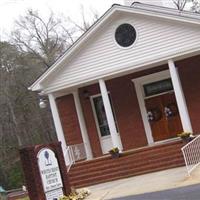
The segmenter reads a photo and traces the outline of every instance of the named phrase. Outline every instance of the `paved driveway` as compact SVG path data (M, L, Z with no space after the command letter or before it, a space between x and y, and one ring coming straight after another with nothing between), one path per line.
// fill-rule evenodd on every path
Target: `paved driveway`
M198 184L196 185L188 186L175 189L167 190L158 192L148 193L140 195L135 195L126 197L114 198L111 200L200 200L200 184Z
M187 176L187 172L185 167L181 167L147 174L142 175L124 179L114 181L96 185L92 186L88 188L92 193L85 199L90 200L108 200L113 199L113 200L117 199L128 200L193 200L197 199L200 200L200 185L195 186L195 184L200 184L200 165L191 175L190 177ZM190 187L184 188L180 189L178 188L188 186ZM164 195L162 191L166 191Z

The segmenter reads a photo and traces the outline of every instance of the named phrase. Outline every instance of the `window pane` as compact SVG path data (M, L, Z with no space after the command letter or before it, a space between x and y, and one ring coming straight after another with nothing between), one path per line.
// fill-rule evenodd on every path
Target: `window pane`
M110 135L110 133L107 120L105 111L102 98L101 96L97 97L96 97L93 99L96 113L97 118L101 134L101 136L102 136Z
M103 101L102 96L97 96L99 97L94 97L93 100L96 113L97 118L100 131L102 137L105 136L110 135L110 132L108 124L106 115L105 110L103 103ZM118 127L116 122L116 118L113 107L110 94L108 94L111 105L111 107L113 114L116 127L118 133Z
M146 98L148 96L150 96L158 94L172 90L173 90L173 86L171 80L172 79L166 79L164 80L163 80L155 82L148 84L143 85Z
M105 136L110 135L110 133L108 125L103 125L105 126L100 127L101 136Z

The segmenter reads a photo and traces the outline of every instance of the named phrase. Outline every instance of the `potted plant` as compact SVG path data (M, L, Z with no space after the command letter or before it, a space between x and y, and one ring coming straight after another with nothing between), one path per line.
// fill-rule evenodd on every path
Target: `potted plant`
M187 143L191 141L193 139L192 134L193 133L187 132L183 132L177 135L183 140L183 141Z
M117 147L112 148L109 152L111 154L112 158L119 158L120 157L119 148Z
M90 196L90 191L86 188L84 188L78 191L75 190L70 194L66 196L65 195L59 198L59 200L81 200L85 199L89 194Z

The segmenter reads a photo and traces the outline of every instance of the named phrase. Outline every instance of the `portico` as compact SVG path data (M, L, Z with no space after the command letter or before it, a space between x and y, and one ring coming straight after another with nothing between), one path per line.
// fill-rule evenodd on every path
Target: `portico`
M62 127L59 112L55 100L54 96L61 98L64 96L72 94L71 98L73 99L77 120L76 126L80 126L80 139L84 145L86 156L88 160L92 159L97 152L93 153L95 147L99 146L101 153L99 155L107 154L109 150L114 147L118 147L121 151L134 148L134 145L126 145L127 142L124 138L125 131L119 127L123 127L121 120L118 120L119 111L115 111L119 109L115 102L116 100L111 89L112 87L116 87L113 82L117 80L129 79L128 81L131 87L126 93L132 93L134 89L136 94L135 99L138 103L138 117L141 117L142 123L139 125L144 127L143 133L143 138L139 146L135 145L135 148L153 144L155 142L161 142L170 139L176 138L178 133L182 131L189 132L193 132L190 118L178 71L175 62L172 60L167 60L164 65L151 68L147 67L147 69L140 72L130 73L130 74L108 80L100 79L91 85L78 88L71 92L64 94L64 91L51 94L49 94L49 98L51 105L54 121L57 126L57 132L59 140L63 143L63 149L66 149L66 144L67 140ZM161 119L157 121L149 121L148 116L148 109L144 94L144 85L151 84L160 81L170 79L172 84L173 90L169 89L169 94L173 93L175 102L177 109L176 117L181 119L175 119L175 115L169 118L165 117L165 112L161 107L162 117L169 121L175 120L176 124L180 120L180 127L176 130L172 136L167 135L163 137L164 139L156 139L152 132L153 131L152 126L154 123L158 123ZM148 101L153 98L168 94L168 90L165 91L157 91L157 94L148 96ZM91 134L95 134L97 139L99 140L98 143L93 143L93 139L91 138ZM92 115L93 120L89 120L87 114L83 114L85 110ZM96 128L96 133L90 130L91 122ZM134 135L134 129L132 125L129 125L129 129ZM87 107L85 102L90 105L90 111ZM171 100L167 100L166 105L171 103ZM123 84L118 90L123 90ZM104 120L104 126L99 120ZM135 106L132 104L127 105L130 107ZM89 92L86 97L84 92ZM96 91L92 92L96 86ZM70 118L72 116L66 116L66 118ZM160 84L156 87L162 87ZM134 124L134 118L131 123ZM99 108L97 107L103 106L103 108ZM164 134L164 130L163 128L162 134ZM73 144L75 145L79 143L78 142ZM88 128L90 133L88 135ZM102 129L103 125L105 130ZM153 71L150 73L147 71ZM136 76L136 78L130 78ZM126 102L122 103L126 105ZM124 144L125 148L122 148ZM170 131L173 132L172 128ZM128 98L127 96L123 98ZM123 140L122 142L121 136Z

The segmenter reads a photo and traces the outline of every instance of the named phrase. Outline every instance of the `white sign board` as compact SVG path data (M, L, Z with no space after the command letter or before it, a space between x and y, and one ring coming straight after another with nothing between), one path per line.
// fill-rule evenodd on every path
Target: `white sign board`
M38 164L42 181L43 185L44 192L46 193L47 200L52 200L60 197L63 196L63 192L62 189L63 185L59 167L57 159L55 156L55 154L51 149L47 148L44 148L40 150L37 156L38 160ZM54 197L49 197L52 196Z
M61 187L60 189L57 189L52 191L46 192L45 196L46 194L46 199L49 200L60 199L58 198L63 196L63 192Z

